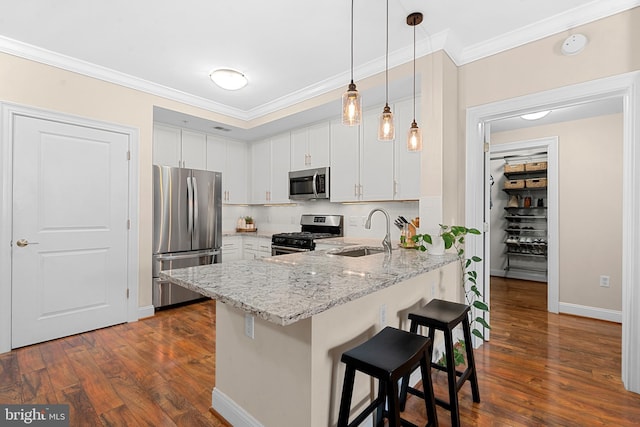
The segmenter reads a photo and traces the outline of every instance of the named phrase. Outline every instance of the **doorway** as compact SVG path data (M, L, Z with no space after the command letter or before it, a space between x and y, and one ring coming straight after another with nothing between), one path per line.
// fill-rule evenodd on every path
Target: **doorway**
M3 121L2 160L0 164L1 216L0 236L5 243L0 254L0 296L2 317L0 321L0 352L26 345L137 319L137 227L131 227L137 207L137 168L132 166L132 154L137 154L137 132L132 129L50 112L2 103Z
M628 390L640 393L640 361L637 357L640 347L640 313L640 290L634 284L640 282L640 270L637 266L640 255L640 225L637 220L640 216L640 183L636 171L640 170L640 138L640 118L638 114L640 110L640 71L561 88L536 94L471 108L467 110L466 206L465 221L469 226L480 227L484 224L488 207L488 197L486 204L483 190L485 185L484 175L489 157L484 155L485 125L490 121L536 111L583 103L599 99L619 97L623 100L624 129L623 158L623 193L622 290L623 296L622 319L622 381ZM488 239L482 242L471 242L468 249L471 253L484 254L488 252ZM489 269L480 265L483 290L490 303Z

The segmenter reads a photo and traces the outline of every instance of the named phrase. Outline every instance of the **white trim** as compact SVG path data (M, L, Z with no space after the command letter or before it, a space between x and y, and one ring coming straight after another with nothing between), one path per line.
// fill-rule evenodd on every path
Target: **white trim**
M559 305L559 312L562 313L591 318L618 323L622 323L622 312L620 311L599 308L561 302Z
M466 146L466 159L467 173L465 183L466 192L465 201L465 221L472 226L482 225L483 209L483 171L480 167L483 163L483 136L479 131L485 122L538 110L587 102L603 98L621 97L624 103L623 182L623 204L622 315L622 380L626 389L640 393L640 346L640 285L640 228L640 71L615 76L470 108L467 111ZM467 242L469 253L482 253L482 242L472 239Z
M530 149L546 150L548 166L547 174L549 185L547 191L547 204L548 208L547 213L548 220L547 227L548 240L547 255L547 282L548 280L547 293L548 311L554 313L558 313L559 295L559 228L558 165L558 137L547 137L538 139L493 145L490 145L489 154L500 153ZM488 176L486 176L484 182L488 183ZM488 184L486 191L490 191ZM486 174L490 172L487 169Z
M52 111L5 102L0 102L1 119L0 142L0 213L1 222L0 227L0 353L11 351L11 321L12 317L11 294L12 279L11 270L12 210L12 185L13 133L12 124L14 115L23 115L90 127L123 134L128 136L131 159L129 163L129 216L131 223L128 240L127 255L127 286L130 292L127 307L126 320L131 321L138 320L138 293L139 283L138 279L139 217L138 201L139 197L139 166L138 162L139 140L138 130L134 128Z
M143 319L149 317L153 317L155 314L155 309L153 305L147 305L149 306L139 307L137 311L138 315L138 319Z
M230 424L235 427L264 427L264 426L218 388L214 387L212 391L212 408Z

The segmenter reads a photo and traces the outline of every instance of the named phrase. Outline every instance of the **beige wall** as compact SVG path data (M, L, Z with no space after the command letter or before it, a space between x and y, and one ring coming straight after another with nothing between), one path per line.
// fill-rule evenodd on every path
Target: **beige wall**
M622 311L622 178L623 118L621 114L615 114L586 119L492 134L491 143L496 144L557 136L558 141L559 257L559 278L560 302L590 307ZM610 275L610 288L599 287L600 275Z

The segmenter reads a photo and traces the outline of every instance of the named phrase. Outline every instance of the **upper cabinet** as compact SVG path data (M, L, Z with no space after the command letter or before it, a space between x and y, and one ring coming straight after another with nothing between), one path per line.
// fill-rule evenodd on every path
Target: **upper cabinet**
M206 169L206 134L195 132L170 126L158 124L154 124L153 145L153 164L196 169Z
M330 123L327 121L316 125L295 130L291 132L291 171L323 167L327 167L330 163L329 152L330 130Z
M378 141L377 136L378 117L381 111L373 110L365 112L360 126L349 127L342 124L340 120L331 121L330 151L331 155L331 201L336 202L402 200L415 200L419 198L420 168L420 153L409 153L406 148L406 136L413 117L413 100L408 100L396 103L391 107L395 117L396 137L395 141Z
M251 203L260 204L283 203L289 203L288 194L288 173L290 168L291 150L291 140L290 133L289 132L277 136L251 144Z
M248 153L247 144L243 142L227 139L217 136L211 135L207 135L206 139L207 145L206 168L208 170L222 172L222 201L226 204L245 204L248 202L247 193L247 163Z

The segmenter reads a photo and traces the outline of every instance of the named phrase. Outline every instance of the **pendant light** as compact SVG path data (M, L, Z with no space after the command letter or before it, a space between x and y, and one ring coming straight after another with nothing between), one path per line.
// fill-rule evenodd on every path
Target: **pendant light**
M416 152L422 150L422 133L416 122L415 115L415 109L416 100L415 98L416 86L415 82L416 78L416 26L422 22L424 16L419 12L415 12L407 16L407 24L413 27L413 116L414 118L408 133L407 147L408 151Z
M388 68L389 32L388 15L389 17L389 0L386 0L386 47L385 60L386 58L385 67L385 106L379 120L378 133L378 140L383 141L393 141L395 137L394 117L388 104Z
M342 97L342 123L349 126L359 125L361 120L361 98L356 88L356 86L353 80L353 30L354 0L352 0L351 5L351 80L347 90Z

